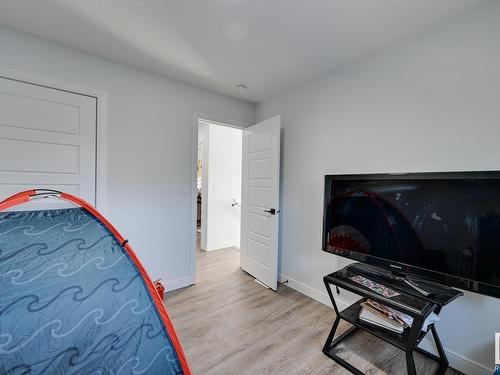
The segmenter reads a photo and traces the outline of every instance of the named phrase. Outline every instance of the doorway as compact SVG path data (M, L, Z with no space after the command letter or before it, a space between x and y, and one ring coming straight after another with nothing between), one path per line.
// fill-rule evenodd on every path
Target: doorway
M251 126L243 128L200 119L195 124L196 136L192 152L196 155L193 162L193 215L191 265L192 283L196 283L197 258L202 254L213 254L218 251L236 249L239 256L241 269L251 275L265 287L277 290L278 280L279 214L279 196L281 117L276 116Z
M198 140L196 170L197 199L196 235L197 251L211 252L230 248L239 250L241 233L241 203L242 159L242 145L243 129L232 126L199 119L198 124Z

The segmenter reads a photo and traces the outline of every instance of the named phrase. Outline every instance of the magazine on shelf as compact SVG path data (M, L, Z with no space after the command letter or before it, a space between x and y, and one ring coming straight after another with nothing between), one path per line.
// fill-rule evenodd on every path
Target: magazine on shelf
M395 332L399 333L403 333L404 329L404 326L398 324L394 322L394 323L390 321L376 313L375 313L370 310L363 308L360 313L359 319L372 324L389 330Z
M413 322L413 318L410 316L394 309L371 300L366 301L361 303L362 309L359 316L359 319L367 322L390 330L401 334L405 328L412 326ZM426 332L428 329L429 325L433 324L439 320L439 318L436 314L432 313L427 317L421 329Z

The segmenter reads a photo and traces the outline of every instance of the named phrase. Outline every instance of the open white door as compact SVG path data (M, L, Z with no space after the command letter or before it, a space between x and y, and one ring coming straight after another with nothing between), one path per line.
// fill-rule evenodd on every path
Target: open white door
M278 264L279 183L280 151L280 139L281 117L277 116L245 129L243 133L241 216L241 238L240 261L242 269L273 290L277 290Z

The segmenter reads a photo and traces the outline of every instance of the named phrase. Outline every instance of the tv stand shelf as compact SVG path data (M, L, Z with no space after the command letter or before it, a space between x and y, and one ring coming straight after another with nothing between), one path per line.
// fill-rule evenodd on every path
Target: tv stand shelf
M436 374L444 374L449 365L434 324L429 325L428 330L432 333L439 355L435 355L417 347L427 333L422 330L424 321L432 312L439 314L443 307L464 293L429 281L413 278L412 280L432 294L426 297L406 284L400 277L394 278L388 271L364 264L355 263L324 277L324 282L336 314L336 318L323 349L323 353L354 374L361 375L363 373L338 356L335 351L337 345L358 330L363 330L406 352L407 372L411 375L416 375L416 370L412 352L416 351L440 363ZM412 326L406 329L400 334L385 329L360 320L361 302L368 299L373 300L412 316L414 320ZM340 312L335 301L332 286L339 287L359 295L363 298ZM400 294L390 298L384 296L352 280L351 277L359 275L386 286ZM335 338L336 332L341 319L351 324L351 328Z
M401 334L387 330L388 329L381 328L363 321L358 318L362 308L359 301L340 312L340 318L346 321L356 327L360 328L385 341L405 351L407 340L408 342L409 331L406 330ZM416 344L418 345L427 332L421 331Z

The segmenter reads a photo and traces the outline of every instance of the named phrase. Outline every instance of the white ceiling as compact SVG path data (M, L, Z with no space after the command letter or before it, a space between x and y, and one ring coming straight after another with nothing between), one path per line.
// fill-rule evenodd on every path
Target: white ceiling
M423 32L432 25L476 6L484 0L0 0L0 25L41 37L169 77L174 78L221 93L257 102L278 94L309 79L322 75L352 60L375 52L417 33ZM248 89L242 94L234 87L241 82L248 83Z

